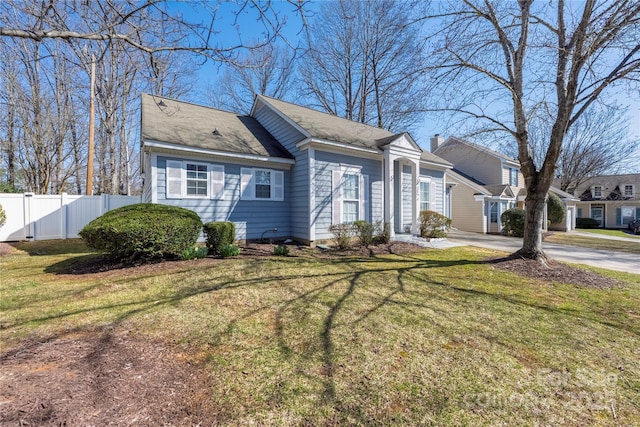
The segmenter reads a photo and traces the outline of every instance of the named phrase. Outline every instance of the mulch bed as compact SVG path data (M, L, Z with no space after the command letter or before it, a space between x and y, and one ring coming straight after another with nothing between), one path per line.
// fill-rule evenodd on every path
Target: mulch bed
M226 422L209 402L210 381L200 362L181 352L176 344L157 342L124 332L100 331L94 333L75 333L43 340L34 340L0 354L0 426L80 426L93 425L116 426L125 425L148 426L169 425L182 426L213 425ZM203 267L226 261L214 258L135 265L112 261L103 256L87 255L51 267L50 271L57 274L91 274L101 278L134 276L149 272L158 273L184 269L191 266ZM561 282L596 288L610 288L619 285L615 280L561 263L549 260L546 264L514 257L485 260L492 267L548 282ZM411 244L394 242L390 244L340 251L290 245L290 257L333 259L346 256L367 257L389 254L405 255L426 249ZM273 244L247 244L239 256L256 259L273 256ZM0 256L16 250L8 244L0 243Z

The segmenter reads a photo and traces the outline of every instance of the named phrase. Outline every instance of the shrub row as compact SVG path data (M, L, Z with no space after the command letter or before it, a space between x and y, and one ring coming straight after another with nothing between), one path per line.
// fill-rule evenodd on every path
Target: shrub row
M329 231L334 235L334 240L338 249L346 249L350 247L354 244L354 238L356 238L359 245L366 247L372 244L387 244L390 240L390 224L379 221L370 224L368 221L359 220L351 224L333 224L329 227Z
M180 207L145 203L126 206L110 211L90 222L79 233L89 247L106 252L115 258L122 259L149 261L159 259L188 259L201 258L209 254L226 257L238 255L240 249L234 244L235 238L235 224L231 222L211 222L203 225L197 213ZM196 246L196 241L202 229L206 237L206 248Z

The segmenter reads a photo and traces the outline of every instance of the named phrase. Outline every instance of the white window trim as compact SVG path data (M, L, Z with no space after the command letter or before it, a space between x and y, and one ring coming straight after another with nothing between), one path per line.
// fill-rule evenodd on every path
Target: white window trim
M240 199L246 201L284 201L284 171L272 169L260 168L241 168L241 190ZM264 172L269 172L271 175L271 183L270 198L266 198L256 197L256 186L255 175L257 171ZM277 184L279 180L282 184Z
M509 185L514 187L518 187L519 185L519 169L511 167L509 169ZM512 174L514 175L515 179L515 184L512 184Z
M431 207L433 207L433 187L430 178L426 178L423 177L419 178L419 182L418 197L419 197L418 204L418 210L419 212L423 210L422 207L423 200L422 199L422 194L420 186L423 183L427 183L429 186L429 200L426 202L430 205L429 206L428 210L435 210Z
M602 197L603 191L603 187L600 185L594 185L592 188L592 194L593 198L597 199L601 199ZM600 192L600 195L596 195L596 189L598 188Z
M622 195L625 197L635 197L635 185L633 184L623 184L622 189ZM626 187L629 186L631 187L631 194L629 195L626 194Z
M165 195L166 199L222 199L224 194L225 174L224 165L201 162L189 160L171 160L167 159L165 165L166 184ZM206 195L191 195L187 194L187 165L191 165L206 166L206 172L207 191ZM180 184L180 193L169 193L170 182L179 180ZM170 169L178 169L179 164L180 176L170 176ZM218 191L213 191L215 187Z
M355 175L359 177L359 191L358 220L363 220L370 221L369 212L369 176L362 174L362 166L341 165L340 168L332 171L332 224L340 224L344 223L344 204L342 179L344 175ZM346 201L355 201L355 199L350 199Z

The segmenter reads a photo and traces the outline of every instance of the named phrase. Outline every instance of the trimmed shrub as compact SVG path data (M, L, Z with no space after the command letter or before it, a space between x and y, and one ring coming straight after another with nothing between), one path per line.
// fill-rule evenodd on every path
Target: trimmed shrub
M600 223L596 220L592 218L576 218L576 228L577 228L589 229L600 228Z
M346 249L350 247L352 238L354 234L354 229L355 227L351 224L333 224L329 227L329 231L334 235L334 239L338 249Z
M500 217L502 225L502 234L509 236L518 237L524 237L525 214L525 210L521 208L515 207L504 211Z
M424 210L419 213L420 229L420 237L427 238L441 238L446 237L447 233L451 226L451 219L437 212L429 210Z
M374 240L376 244L389 244L391 237L391 228L389 222L381 223L379 220L376 224L376 235Z
M240 251L240 249L237 245L233 244L224 244L219 247L220 256L224 258L231 257L239 255Z
M203 225L203 229L206 239L206 245L210 255L222 255L221 248L224 245L232 245L235 240L235 223L231 222L208 222Z
M289 247L285 245L278 245L274 247L274 255L279 256L288 256L289 254Z
M208 255L208 251L206 247L192 246L194 247L189 248L184 251L183 252L181 258L183 260L188 260L204 258Z
M566 218L566 210L565 206L560 197L553 193L549 193L547 203L547 210L548 220L553 224L558 224L563 222Z
M89 247L109 253L115 258L135 260L173 259L180 258L185 251L194 246L202 227L202 223L198 215L193 211L179 207L157 204L141 203L127 206L112 210L95 219L85 226L79 233Z
M362 220L358 220L353 223L358 238L361 246L367 248L373 243L374 239L375 225L366 221Z
M1 204L0 206L0 229L6 222L6 213L3 208Z

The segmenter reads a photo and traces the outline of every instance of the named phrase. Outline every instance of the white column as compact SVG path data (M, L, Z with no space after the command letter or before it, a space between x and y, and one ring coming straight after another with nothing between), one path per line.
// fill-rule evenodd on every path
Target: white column
M417 234L419 231L419 200L420 196L419 183L420 172L419 170L420 166L418 161L412 161L412 179L413 185L412 208L412 226L411 230L412 234Z
M392 238L395 234L394 225L394 158L387 149L384 154L384 222L389 223Z

